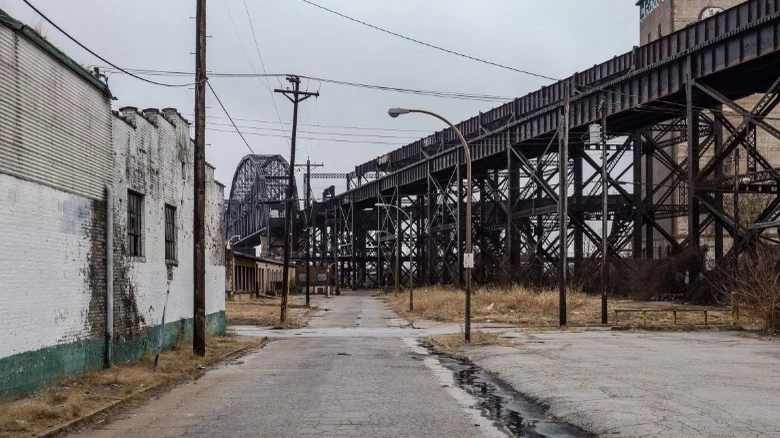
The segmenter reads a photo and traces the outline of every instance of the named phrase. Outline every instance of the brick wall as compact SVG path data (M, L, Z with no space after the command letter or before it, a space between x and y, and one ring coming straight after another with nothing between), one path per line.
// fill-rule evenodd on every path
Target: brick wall
M0 307L0 358L63 343L75 342L88 337L103 337L105 332L105 202L89 199L8 175L0 174L0 279L3 303Z
M144 332L145 328L160 324L167 295L166 321L192 318L193 313L193 257L193 144L189 137L188 123L174 110L159 111L152 109L141 112L134 108L123 108L113 119L113 142L116 162L114 180L115 229L115 334L121 338L130 338ZM206 314L224 311L224 219L221 213L225 188L214 182L213 168L207 167L206 235L207 239ZM127 220L127 190L143 195L142 257L126 256ZM164 209L166 204L176 208L176 238L177 252L176 263L165 263L165 222Z
M113 163L110 139L110 104L108 89L60 52L53 52L47 41L33 39L22 24L5 19L0 26L0 123L0 304L0 394L25 392L62 375L100 366L102 359L101 345L105 345L106 219L105 189ZM81 346L56 354L38 355L34 353L64 345Z

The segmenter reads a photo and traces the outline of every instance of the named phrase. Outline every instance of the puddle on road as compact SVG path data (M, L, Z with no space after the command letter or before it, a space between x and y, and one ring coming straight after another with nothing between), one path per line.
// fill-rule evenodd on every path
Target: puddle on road
M483 416L495 422L498 427L517 437L539 438L546 437L591 437L596 436L574 426L548 418L546 414L546 408L519 393L492 375L466 360L453 358L445 356L426 346L433 356L437 358L442 366L452 371L457 385L477 400L477 406L481 411Z

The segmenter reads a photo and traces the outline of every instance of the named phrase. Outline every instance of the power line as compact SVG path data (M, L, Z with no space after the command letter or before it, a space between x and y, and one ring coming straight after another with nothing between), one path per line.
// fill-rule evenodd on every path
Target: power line
M239 129L233 121L230 115L223 104L219 97L216 93L210 82L206 81L206 83L219 104L222 109L225 113L228 118L231 122L236 131L242 139L247 147L253 155L255 154L253 150ZM232 132L231 130L227 132Z
M465 54L449 49L409 37L354 18L320 5L309 0L301 0L304 2L311 5L341 17L385 33L441 51L464 58L474 61L524 74L544 79L555 81L560 80L555 78L541 74L519 69Z
M240 45L241 48L251 67L253 72L257 74L256 70L253 63L250 58L238 31L236 24L233 18L228 5L227 0L223 0L224 5L230 21ZM270 93L270 86L266 87Z
M302 136L298 136L299 139L316 140L328 141L332 142L341 143L373 144L382 145L391 145L398 146L404 143L402 142L374 141L375 140L357 140L343 139L323 138ZM264 137L289 138L288 136L280 134L271 134L252 132L247 132L244 134ZM230 130L215 128L206 128L209 130L215 132L235 133L236 132L243 136L237 127L236 130Z
M275 112L277 116L277 119L283 130L285 125L282 122L275 99L275 93L273 93L264 63L264 61L260 51L259 44L257 38L248 8L246 1L244 1L245 10L247 18L249 22L253 37L256 49L261 65L262 70L265 75L265 79L268 90L271 95L271 97ZM279 81L280 87L282 86L281 81L277 75L277 80Z
M185 84L172 84L159 82L147 79L134 74L112 63L87 47L64 30L50 19L27 0L23 0L26 5L28 6L46 21L64 35L80 47L92 55L119 71L139 80L155 85L169 87L189 87L197 84L197 82Z
M264 64L263 58L260 52L259 44L257 38L248 8L246 0L244 0L245 11L248 19L257 51L259 59L261 63L261 67L264 73L267 73ZM277 75L277 79L280 85L280 88L283 88L281 81ZM270 92L270 85L266 75L266 81Z
M359 83L309 76L298 76L303 78L341 85L416 94L438 97L471 100L500 101L504 102L516 99L509 97L428 90L411 89ZM652 103L640 104L626 110L638 112L665 114L673 116L682 114L687 105L660 99L656 102L666 106L659 106ZM134 69L125 69L117 71L128 74L131 70L140 74L166 76L179 76L183 75L192 76L194 73L178 71L146 70ZM251 77L255 76L264 77L273 77L286 76L286 74L262 74L240 73L211 73L209 77L236 78ZM583 87L603 91L610 94L631 97L636 97L636 95L615 91L608 90L595 86L579 84ZM724 110L695 106L693 109L716 112L726 115L741 116L736 111ZM374 129L348 126L333 126L348 129ZM761 119L770 120L780 120L776 117L766 116ZM614 105L619 106L621 102L609 100ZM397 130L389 128L375 128L383 130ZM111 71L111 68L104 68L105 71ZM429 131L417 130L417 132L427 132ZM257 120L246 119L250 121L259 121ZM410 132L415 130L405 130Z
M321 131L319 117L319 101L317 98L315 101L315 120L316 122L314 126L316 126L318 131ZM321 142L318 138L317 143L320 160L323 160L323 156L321 144ZM320 81L318 88L318 92L320 91L319 88L321 88L321 83Z
M260 81L261 85L263 85L270 94L276 115L279 122L281 124L281 118L276 104L272 89L268 80L268 75L266 71L262 60L262 56L260 56L261 65L263 70L263 76L259 75L244 45L234 20L233 19L227 0L224 0L223 2L235 33L244 54L254 74ZM259 47L255 38L256 47L260 55ZM263 83L261 77L265 77L265 83ZM252 27L251 17L249 21ZM247 10L247 16L249 19L248 10ZM253 36L254 34L254 29L252 28Z
M445 98L480 101L495 102L506 102L514 100L514 97L483 94L417 89L405 88L355 82L311 76L297 75L298 77L316 81L330 83L339 85L378 90ZM239 78L262 77L275 77L288 76L288 74L271 74L241 73L209 72L209 78ZM128 69L139 74L143 74L153 76L168 76L193 75L189 72L177 71L155 70Z
M338 80L302 75L300 77L318 81L340 85L371 89L424 95L435 97L441 97L462 99L469 100L498 101L505 102L513 100L513 97L482 94L474 94L455 92L445 92L432 90L418 89L411 89L378 85Z
M358 130L381 131L409 132L412 133L430 133L430 130L420 130L396 128L374 127L365 127L349 125L332 125L315 123L301 124L303 126L329 128L336 128ZM245 118L233 117L233 120L240 121L253 122L263 124L277 124L277 122L268 120ZM227 117L220 116L208 116L212 118L225 119ZM282 122L286 125L290 125L290 122ZM187 114L191 116L191 113Z
M123 70L151 76L161 76L165 77L186 76L192 76L195 74L189 71L169 70L141 69L127 68ZM208 70L209 76L214 77L278 77L287 76L290 74L282 73L261 74L259 73L216 73ZM101 67L109 71L113 70L109 67Z
M298 132L321 135L330 135L352 137L359 137L363 138L367 137L396 139L407 140L415 140L419 138L415 136L405 136L361 133L339 132L326 132L307 130L299 130ZM238 125L239 128L257 130L279 132L287 133L287 130L276 128L247 125ZM234 125L228 123L212 122L207 122L208 125L219 126L225 126L229 127Z

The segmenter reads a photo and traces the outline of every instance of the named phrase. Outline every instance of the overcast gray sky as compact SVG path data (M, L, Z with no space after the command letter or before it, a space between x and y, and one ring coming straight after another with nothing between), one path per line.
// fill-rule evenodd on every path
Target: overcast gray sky
M519 97L550 82L544 80L460 58L351 22L298 0L245 0L221 0L208 0L208 69L213 72L254 72L262 73L259 51L267 73L289 73L396 87ZM466 54L553 77L564 77L631 49L638 41L639 14L634 0L312 0L321 5L386 29ZM364 89L303 80L302 87L322 94L301 104L299 118L302 135L320 140L300 139L296 161L304 163L307 157L326 166L318 171L343 172L443 127L436 120L416 114L390 120L385 111L392 106L418 107L436 111L457 122L498 105L492 102L457 100ZM77 39L112 62L125 68L185 71L194 71L194 0L31 0L38 8ZM279 153L289 159L289 148L281 127L289 134L289 125L280 125L266 80L254 78L214 78L210 80L233 117L256 121L238 121L246 135L248 141L255 153ZM174 107L191 119L194 97L192 88L166 88L150 85L120 74L112 74L108 84L118 99L113 106ZM236 165L249 151L238 135L231 132L223 113L212 96L208 94L207 160L216 166L217 178L229 188ZM84 65L103 65L48 25L42 25L48 39ZM32 26L43 21L20 0L0 0L1 9ZM282 123L292 121L292 104L277 94L275 101ZM344 191L344 181L314 180L313 189L318 198L325 186L336 183L337 191ZM379 128L373 131L333 127L315 127L308 124ZM162 77L161 81L183 83L193 81L186 77ZM285 78L269 78L270 88L279 87ZM259 43L253 39L247 8ZM349 142L334 142L335 137Z

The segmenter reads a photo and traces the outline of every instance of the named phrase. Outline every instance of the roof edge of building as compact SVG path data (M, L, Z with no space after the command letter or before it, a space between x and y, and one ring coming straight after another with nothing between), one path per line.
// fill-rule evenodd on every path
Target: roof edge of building
M100 80L71 58L30 27L0 10L0 23L13 30L61 63L64 66L72 71L84 80L89 83L110 99L112 96L107 84Z

